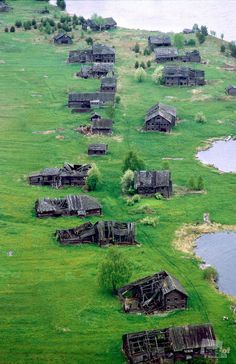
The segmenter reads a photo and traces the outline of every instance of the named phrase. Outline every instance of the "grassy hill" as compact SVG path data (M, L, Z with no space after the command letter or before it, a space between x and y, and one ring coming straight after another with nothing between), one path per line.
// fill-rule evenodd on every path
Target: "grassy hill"
M36 11L44 6L44 2L29 0L18 0L9 2L14 8L12 12L0 15L0 189L1 193L0 216L0 270L1 274L0 303L0 364L56 363L85 364L89 363L118 364L126 362L120 350L122 333L185 324L211 322L219 339L223 341L224 347L230 347L230 355L220 362L231 364L236 363L236 332L229 299L216 291L214 287L204 279L195 257L176 250L173 245L176 230L185 223L194 224L202 221L203 212L209 212L213 221L223 224L236 224L235 201L235 174L219 174L215 169L203 166L195 159L196 149L204 145L208 138L221 137L235 134L236 114L235 99L226 96L224 90L227 85L236 82L236 73L224 70L224 64L236 65L236 60L220 54L220 40L209 36L204 44L198 48L207 64L196 66L206 71L207 86L194 88L171 88L154 84L151 77L155 64L147 71L148 76L144 83L137 83L134 78L134 64L136 60L147 62L152 56L137 56L130 50L137 40L143 50L146 45L149 32L123 29L92 35L94 41L104 42L115 47L117 56L116 71L118 78L118 93L122 100L116 108L113 137L86 137L74 132L73 128L87 121L89 114L71 114L66 106L68 91L90 91L98 89L100 84L99 80L82 80L73 76L81 66L66 64L69 49L85 46L85 41L80 36L80 31L74 31L74 42L72 46L59 47L52 45L51 37L36 30L28 31L19 30L15 33L4 33L4 26L14 24L17 18L24 20L43 17ZM141 247L120 248L132 259L135 279L165 269L178 278L189 293L189 309L184 312L174 312L164 316L140 316L123 314L119 300L100 290L97 281L98 266L108 251L94 246L72 247L59 247L53 236L56 229L76 226L83 221L78 218L36 219L34 212L34 203L37 198L49 196L60 196L82 192L77 188L55 190L50 188L29 186L26 177L32 172L45 167L61 166L65 162L96 162L103 176L103 182L99 190L93 193L103 205L104 219L137 221L137 240L141 243ZM162 167L164 158L184 158L179 160L170 159L169 163L176 191L181 186L186 186L191 176L204 178L206 194L175 194L170 200L160 201L150 198L142 199L138 206L148 204L159 218L158 227L148 227L138 223L146 215L138 213L136 207L127 206L119 187L123 159L129 149L134 149L143 158L148 169L158 169ZM177 107L178 116L181 120L170 135L140 132L146 110L158 101ZM87 156L87 145L94 140L109 143L109 155L95 159ZM198 111L203 111L207 118L207 124L199 125L193 118ZM228 316L230 321L223 321L223 316ZM59 16L54 8L50 13ZM13 257L7 254L12 249ZM105 108L101 113L106 116Z

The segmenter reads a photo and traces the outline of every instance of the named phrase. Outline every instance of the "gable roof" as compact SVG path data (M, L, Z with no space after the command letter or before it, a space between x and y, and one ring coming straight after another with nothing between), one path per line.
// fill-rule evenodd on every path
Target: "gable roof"
M171 123L172 122L172 118L175 117L176 119L176 108L160 103L157 103L148 110L145 118L145 122L150 121L148 120L152 119L157 116L160 116L167 120L167 121Z
M171 38L168 36L149 36L148 39L150 43L154 45L171 44Z
M115 50L112 48L106 45L102 44L93 44L92 48L93 54L94 55L101 55L99 54L106 55L113 55L115 54Z
M236 85L230 85L226 87L227 92L228 91L234 89L232 90L236 90Z
M105 25L112 26L116 26L117 24L115 20L111 17L106 17L108 18L104 18L105 24Z
M82 176L87 176L88 172L92 165L88 164L81 165L65 163L63 167L61 168L46 168L38 172L32 173L29 177L39 176L39 175L44 177L45 176L79 176L84 177Z
M116 87L116 78L114 77L102 77L101 80L101 87Z
M178 57L178 52L177 48L171 47L172 48L168 47L163 47L165 48L155 48L155 56L156 58L161 57Z
M187 67L169 66L165 66L164 69L164 76L167 77L204 77L205 72L202 70L194 69Z
M71 39L71 36L64 32L65 33L61 33L59 34L54 36L54 40L58 40L64 37L66 37Z
M101 129L99 128L104 129L104 128L107 129L112 129L113 122L111 121L113 120L107 119L98 119L100 120L95 120L93 123L92 128Z
M167 187L170 185L171 181L171 174L169 170L163 170L161 171L135 171L134 176L134 185L135 189L139 188L140 187L154 187L152 188L161 187Z
M90 144L88 147L89 150L97 150L106 151L108 147L108 145L104 144Z
M90 101L96 101L100 100L102 102L113 102L115 94L111 92L89 92L85 93L70 93L69 96L69 102L73 102Z

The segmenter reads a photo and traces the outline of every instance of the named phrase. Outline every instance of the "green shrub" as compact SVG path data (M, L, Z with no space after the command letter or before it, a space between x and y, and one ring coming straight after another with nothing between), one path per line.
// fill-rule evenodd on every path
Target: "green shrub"
M207 268L203 270L203 275L204 279L209 281L213 281L217 282L218 278L218 274L215 268L213 267L207 267Z
M118 94L115 98L115 103L118 104L120 103L121 99L121 98Z
M23 24L24 29L27 30L31 30L31 22L29 21L25 21Z
M157 226L158 222L158 218L156 217L151 217L147 216L141 220L140 221L141 224L150 226L155 227Z
M133 48L133 50L135 53L139 53L140 51L140 47L138 43L137 42Z
M157 200L162 200L165 198L161 195L163 194L157 193L154 195Z
M140 62L136 61L134 67L136 69L140 68L139 67L139 63Z
M203 112L198 112L195 116L194 121L195 119L195 122L202 124L206 123L207 120L206 117Z
M140 67L143 67L141 68L146 69L146 66L144 62L143 61L140 63Z
M141 83L142 82L145 80L147 75L145 70L142 68L138 68L135 72L135 79L136 81Z
M204 190L204 182L202 177L200 176L199 175L197 182L197 188L196 186L197 190L201 191Z
M9 31L8 27L5 27L4 31L6 32L10 32Z
M220 48L220 52L223 53L225 53L226 48L224 44L222 44Z
M10 27L10 32L15 32L15 27L13 26Z
M121 178L121 189L123 193L132 194L134 193L134 172L132 170L128 169L124 172L124 173L122 177Z
M151 50L147 47L146 47L143 52L143 55L147 56L151 54Z
M151 61L149 59L147 62L147 67L150 68L151 66Z
M101 180L101 176L100 172L97 167L96 164L93 164L91 169L89 171L88 176L86 180L86 184L89 191L95 191L97 189L98 185L99 184Z
M22 26L22 21L20 20L16 20L15 24L16 28L21 28Z
M144 204L144 205L137 207L135 210L136 213L145 214L149 214L153 213L153 209L147 204Z
M196 36L199 42L199 44L203 44L205 42L206 36L200 32L198 32L197 31Z
M88 45L92 45L93 43L93 39L91 37L87 37L85 40Z
M196 190L196 186L195 181L193 177L190 177L190 178L188 182L188 188L191 190Z
M145 165L143 160L137 156L137 155L134 151L130 151L125 158L124 162L123 171L124 173L126 170L137 171L143 170L145 169Z

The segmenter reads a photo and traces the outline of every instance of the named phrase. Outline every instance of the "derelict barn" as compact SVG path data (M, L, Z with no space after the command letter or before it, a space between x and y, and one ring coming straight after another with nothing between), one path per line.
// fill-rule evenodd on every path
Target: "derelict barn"
M157 103L157 104L150 108L147 113L145 119L144 130L147 131L170 132L173 127L175 126L176 120L176 108L172 107L159 103Z
M115 245L136 245L135 236L135 223L128 223L112 221L100 221L94 224L89 222L81 225L78 227L66 230L60 230L56 232L57 238L61 244L65 245L84 244L91 243L95 243L100 246Z
M117 24L115 20L111 17L101 19L103 20L101 24L97 24L93 19L87 19L85 23L84 24L84 29L88 30L87 29L87 27L94 31L101 31L115 29L117 26Z
M107 76L109 73L113 74L113 64L111 63L95 63L91 66L83 65L79 73L76 75L86 79L89 78L99 78Z
M112 133L113 124L112 120L108 119L102 119L94 121L91 127L91 130L92 134L98 134L107 135L111 135Z
M110 92L114 93L116 92L117 82L115 77L102 77L101 80L101 84L100 91L103 92Z
M195 359L210 359L212 363L216 363L216 339L213 328L210 324L204 324L200 325L192 325L166 328L157 330L153 330L127 334L123 335L122 339L123 343L123 351L127 358L129 364L163 364L165 363L172 364L178 361L188 362Z
M72 38L72 37L65 33L62 33L57 35L52 39L54 40L54 44L61 45L67 44L71 44L73 43Z
M29 176L29 183L32 185L42 186L49 185L53 187L58 188L65 186L81 186L85 185L89 170L92 168L90 164L81 165L65 163L62 168L46 168L39 172L34 173Z
M205 85L205 72L201 70L195 70L187 67L165 66L164 71L163 77L164 79L164 84L167 86L200 86Z
M185 55L181 56L180 55L180 60L182 60L184 62L191 62L200 63L201 61L201 56L199 51L198 50L194 50L190 52L186 52Z
M104 155L106 154L108 149L108 145L104 144L90 144L88 147L88 155L93 156L99 156Z
M138 280L123 287L118 290L118 295L123 303L124 311L128 313L138 312L142 312L147 314L160 312L161 311L167 311L179 309L186 309L187 305L188 295L178 280L173 277L166 272L162 271L153 275Z
M158 47L167 47L171 46L171 38L168 36L149 36L148 39L148 44L150 48L151 49L153 50Z
M100 44L94 44L91 49L70 51L69 54L68 62L71 63L90 63L94 62L105 63L115 63L115 50L112 48L106 45Z
M157 193L159 193L164 197L170 197L172 194L172 184L171 175L170 171L166 170L163 170L159 171L136 171L134 174L134 187L137 193L143 195L153 195Z
M81 217L89 216L94 215L101 215L102 211L101 206L95 198L85 195L70 195L63 198L45 198L37 200L35 204L36 214L37 217L52 217L67 216L71 216L75 215Z
M231 85L227 87L226 90L225 89L227 95L229 95L236 96L236 86L233 86Z
M74 109L74 111L83 112L89 111L93 108L98 108L110 103L114 104L114 100L115 94L110 92L90 92L88 93L70 93L68 97L68 107Z
M166 47L162 47L164 48L156 48L155 51L155 61L158 63L166 62L171 61L177 61L179 57L178 51L177 48L171 47L172 48Z

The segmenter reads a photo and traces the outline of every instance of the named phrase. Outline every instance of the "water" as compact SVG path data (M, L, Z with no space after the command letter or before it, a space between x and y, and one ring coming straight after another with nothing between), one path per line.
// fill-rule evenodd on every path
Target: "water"
M225 293L236 297L236 234L235 232L218 232L220 233L205 234L200 237L196 241L197 246L194 252L200 257L208 264L215 267L219 275L219 279L218 284L221 291Z
M220 140L222 141L218 141L214 142L210 148L204 151L202 151L197 154L197 158L203 163L205 164L212 165L221 171L226 172L236 172L236 140L228 140L230 141Z
M236 40L236 0L142 0L66 0L67 7L67 11L71 14L81 15L88 19L94 12L104 17L112 16L117 22L120 27L151 30L158 30L164 32L180 32L185 28L192 28L193 24L206 25L208 29L216 31L219 38L222 32L226 40L231 41ZM50 4L55 4L57 0L50 0Z

